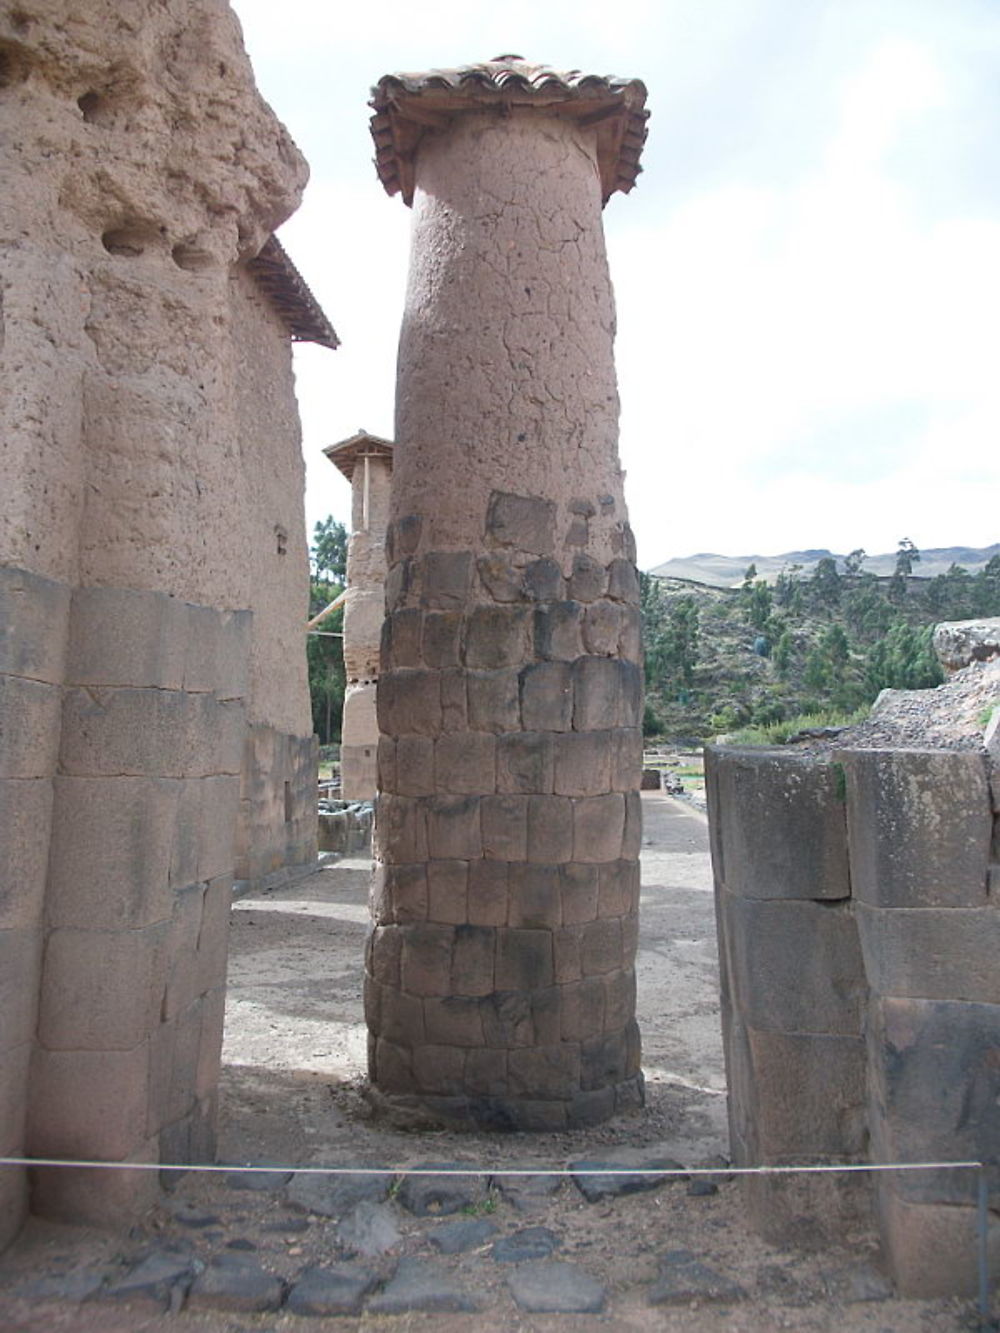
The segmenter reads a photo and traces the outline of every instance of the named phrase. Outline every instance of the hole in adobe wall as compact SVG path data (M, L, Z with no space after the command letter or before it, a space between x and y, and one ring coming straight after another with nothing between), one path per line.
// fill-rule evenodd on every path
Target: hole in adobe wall
M287 531L280 527L275 527L276 552L279 556L283 556L287 554L287 548L288 536Z
M159 241L158 229L151 223L135 221L125 223L104 232L101 238L103 246L108 253L116 256L133 258L141 256L144 252Z
M85 121L89 123L97 123L101 118L101 112L104 105L104 101L99 94L93 91L89 91L78 98L77 103Z
M285 823L291 823L293 819L293 800L290 781L284 781L284 817Z
M171 256L175 264L183 270L196 272L205 270L213 266L214 260L210 252L194 244L187 242L182 242L174 246L171 251Z

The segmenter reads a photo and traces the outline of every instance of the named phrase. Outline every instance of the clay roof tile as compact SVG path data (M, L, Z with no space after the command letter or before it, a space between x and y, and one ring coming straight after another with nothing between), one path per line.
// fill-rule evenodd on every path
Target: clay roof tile
M646 88L639 80L581 73L577 70L561 72L507 54L479 64L443 70L385 75L372 90L371 132L376 146L375 168L388 194L401 193L407 206L412 202L416 153L423 135L446 126L454 115L466 110L492 107L537 106L595 127L603 202L615 191L630 192L641 169L639 159L647 131Z
M332 326L304 280L299 273L276 237L272 235L255 258L248 260L246 267L285 325L292 341L312 342L332 350L339 346L339 340Z

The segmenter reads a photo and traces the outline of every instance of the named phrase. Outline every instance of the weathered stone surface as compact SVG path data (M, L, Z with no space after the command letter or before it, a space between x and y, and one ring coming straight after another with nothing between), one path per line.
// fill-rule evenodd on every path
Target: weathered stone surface
M491 494L486 522L487 538L493 544L528 552L541 556L551 555L554 547L555 519L555 505L545 499L495 491Z
M843 770L836 765L813 757L763 750L730 750L709 746L706 752L706 777L712 811L714 872L730 892L746 898L835 900L850 897Z
M442 730L441 686L439 674L435 671L414 669L399 669L385 672L379 678L377 692L377 712L380 731L391 736L419 735L436 736Z
M873 1155L883 1161L969 1161L996 1162L1000 1154L1000 1075L996 1054L1000 1041L1000 1006L995 1005L886 997L872 1000L867 1028L872 1102L871 1130ZM959 1204L975 1200L976 1172L957 1170L903 1173L885 1184L901 1199L928 1204ZM996 1207L1000 1186L995 1167L990 1172L991 1207Z
M309 1268L303 1271L291 1287L284 1306L289 1313L301 1316L331 1316L360 1314L366 1297L378 1284L378 1274L359 1266L343 1264Z
M559 1174L548 1173L522 1176L510 1175L495 1175L490 1182L519 1212L532 1212L544 1206L548 1200L563 1188L564 1178Z
M974 751L843 751L840 757L846 769L852 893L860 901L874 907L985 907L992 826L991 802L983 757Z
M438 923L464 924L467 919L467 894L469 861L457 859L444 859L427 862L428 902L428 919Z
M506 923L508 908L508 863L485 860L471 862L469 868L468 901L468 920L471 925L501 925Z
M469 591L472 571L472 554L468 551L431 551L424 553L420 560L420 571L419 578L422 606L463 611Z
M548 731L565 732L571 729L573 722L573 699L571 669L567 662L535 662L521 670L520 677L522 726L527 731Z
M498 991L530 991L551 985L553 981L553 947L551 931L544 929L519 929L504 929L498 933L496 959L495 986Z
M519 727L519 672L515 667L497 671L467 672L468 726L480 731L499 733L515 730Z
M471 1293L433 1263L415 1258L404 1258L400 1262L395 1274L382 1290L369 1299L367 1310L374 1314L404 1314L414 1312L441 1313L472 1313L483 1309L482 1297Z
M648 1299L651 1305L688 1304L693 1301L709 1301L721 1303L733 1303L745 1299L746 1293L734 1280L704 1264L690 1250L669 1251L660 1258L660 1276L649 1290Z
M985 661L1000 655L1000 618L995 616L962 621L942 622L935 626L933 634L933 647L941 666L949 673L959 670L973 662Z
M508 1055L508 1080L512 1094L528 1099L564 1100L580 1088L580 1050L576 1044L567 1042L554 1046L537 1045L512 1049Z
M568 731L554 738L554 792L567 796L590 796L605 793L612 789L611 772L614 756L613 739L617 732L606 730Z
M390 1252L397 1247L402 1237L391 1207L385 1203L362 1199L341 1220L337 1229L338 1242L347 1255L374 1258Z
M544 558L529 563L524 570L523 579L523 587L528 596L534 601L545 602L560 601L564 596L564 584L559 564L551 559Z
M607 586L607 570L597 561L582 552L573 556L572 568L567 587L568 594L571 599L584 603L590 603L603 595Z
M1000 971L997 967L997 948L1000 943L1000 917L995 906L980 908L871 908L859 902L855 910L868 984L876 995L1000 1004Z
M489 1252L494 1261L502 1263L516 1263L547 1258L561 1243L558 1235L546 1226L535 1226L521 1229L496 1241Z
M422 662L427 666L434 668L443 668L459 666L461 658L461 636L463 625L463 618L459 612L428 612L424 618L421 645Z
M187 1306L192 1309L207 1309L249 1312L273 1311L280 1307L284 1294L284 1284L281 1279L265 1270L258 1261L245 1256L232 1254L219 1256L210 1262L194 1279L188 1295Z
M481 857L483 851L480 822L480 798L474 795L457 796L439 795L428 800L426 804L428 853L431 858L471 860Z
M590 1314L599 1313L605 1308L606 1294L602 1285L579 1266L559 1261L541 1261L523 1264L508 1276L508 1285L519 1308L530 1312L547 1313L571 1313Z
M481 808L483 855L488 858L510 862L525 860L528 849L530 804L542 798L528 797L521 795L498 795L483 797Z
M194 1276L193 1255L184 1251L173 1251L165 1248L153 1252L130 1268L127 1274L104 1287L103 1295L108 1299L147 1303L162 1311L179 1309L189 1289Z
M517 666L525 660L532 624L530 607L488 604L474 607L468 615L465 630L465 661L468 668L492 670Z
M574 1182L589 1203L594 1203L606 1199L654 1190L671 1180L685 1179L683 1175L665 1176L664 1171L682 1172L681 1164L669 1157L639 1150L624 1150L613 1153L602 1159L578 1159L569 1163ZM605 1170L616 1174L597 1174Z
M883 1182L877 1202L879 1229L887 1264L899 1293L903 1297L922 1299L959 1295L971 1297L977 1294L979 1283L976 1236L976 1209L969 1207L907 1201ZM988 1218L987 1245L987 1264L991 1284L995 1283L1000 1269L1000 1226L992 1209Z
M534 652L539 659L573 662L583 653L582 627L583 623L583 607L576 601L551 602L537 609L534 619Z
M378 1203L387 1199L392 1182L392 1176L362 1174L333 1176L313 1175L296 1172L289 1183L286 1196L290 1204L311 1213L327 1217L343 1217L361 1202Z
M560 866L534 863L521 863L510 866L508 923L513 927L533 929L541 929L559 925L561 920Z
M424 1163L420 1169L434 1174L403 1174L396 1197L399 1204L414 1215L420 1217L426 1216L454 1214L481 1201L486 1193L487 1177L469 1173L473 1164L458 1162Z
M435 794L435 741L429 737L419 736L401 736L395 744L395 756L394 779L391 785L385 785L384 790L400 795L416 797Z
M574 850L573 861L605 863L619 859L622 855L625 826L625 802L622 794L611 793L604 795L576 798L573 808Z
M227 1188L238 1191L269 1192L280 1189L291 1181L293 1173L289 1171L276 1171L242 1170L238 1169L227 1173L225 1179Z
M865 991L863 966L854 918L844 906L799 900L750 900L720 890L717 899L720 909L725 952L729 959L728 976L734 999L747 1024L759 1030L846 1035L858 1034Z
M429 923L416 923L409 927L404 938L400 966L401 983L403 990L414 996L444 996L450 994L452 953L454 941L454 927Z
M454 1222L441 1223L430 1232L427 1238L430 1245L440 1253L449 1254L464 1253L484 1246L497 1232L498 1226L487 1218L465 1218Z
M542 732L515 732L499 737L497 743L497 790L501 792L543 794L551 792L553 788L553 735Z

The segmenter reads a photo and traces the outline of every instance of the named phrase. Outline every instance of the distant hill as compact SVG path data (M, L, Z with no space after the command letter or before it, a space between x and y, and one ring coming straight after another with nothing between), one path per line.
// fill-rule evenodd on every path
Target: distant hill
M813 549L770 556L753 555L727 556L711 553L700 553L684 558L673 558L653 568L648 572L659 577L678 579L721 588L739 587L742 583L746 569L752 564L756 566L758 578L772 584L781 571L790 572L793 566L800 566L799 577L809 578L821 558L830 557L836 559L838 571L843 572L845 556L825 549ZM922 550L920 562L914 566L913 577L930 578L946 573L954 563L973 574L982 569L992 557L1000 553L1000 542L984 548L960 546ZM896 552L867 556L862 567L863 572L889 578L895 570Z

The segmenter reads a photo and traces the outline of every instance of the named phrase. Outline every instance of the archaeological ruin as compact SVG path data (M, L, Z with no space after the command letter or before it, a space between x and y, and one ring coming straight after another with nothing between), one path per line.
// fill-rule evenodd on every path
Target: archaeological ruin
M75 1163L183 1164L213 1160L232 898L316 867L316 759L304 650L308 587L301 449L289 344L338 345L335 332L273 233L299 204L307 166L255 86L236 20L223 0L21 0L0 10L0 829L0 1157L0 1250L32 1210L57 1219L122 1223L154 1201L158 1172L98 1171ZM360 433L325 451L352 484L343 764L344 795L378 801L370 933L356 982L364 986L372 1102L390 1121L494 1130L574 1130L644 1104L635 1002L642 704L639 588L618 457L613 302L602 233L602 207L634 185L646 131L645 88L637 81L559 72L508 55L474 66L381 78L372 101L378 178L413 211L411 267L400 344L394 441ZM713 748L707 759L733 1161L744 1166L970 1159L988 1163L991 1272L1000 1271L996 1161L1000 1146L1000 996L997 979L998 727L956 717L943 686L943 723L913 739L883 698L866 732L779 752ZM785 1245L876 1222L889 1274L906 1294L969 1291L975 1283L975 1177L941 1169L930 1174L752 1178L745 1188L751 1224ZM958 676L970 661L999 674L996 624L941 631L939 651Z
M372 127L381 182L414 210L410 274L400 339L383 647L377 699L380 734L373 920L365 984L372 1084L383 1108L453 1124L512 1129L556 1129L593 1123L643 1100L635 1006L642 694L637 578L617 453L618 400L613 361L614 312L600 214L613 192L632 188L646 129L642 84L555 72L506 55L484 65L383 78L374 90Z
M316 863L315 746L301 644L308 589L300 435L291 374L290 338L336 346L334 332L271 233L297 205L307 174L303 159L256 90L235 19L226 6L182 0L143 5L132 23L114 3L27 0L0 13L2 304L0 308L0 425L4 506L0 515L0 990L0 1153L123 1161L210 1159L224 1008L228 920L235 879L249 886L290 865ZM34 1209L75 1219L114 1216L152 1196L156 1174L35 1171ZM28 1204L24 1171L0 1171L0 1246L17 1231Z

